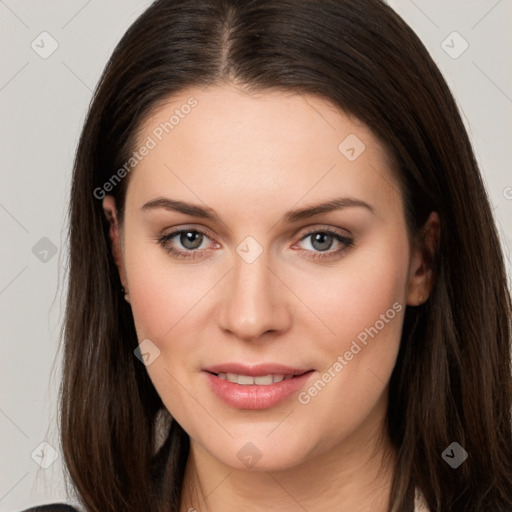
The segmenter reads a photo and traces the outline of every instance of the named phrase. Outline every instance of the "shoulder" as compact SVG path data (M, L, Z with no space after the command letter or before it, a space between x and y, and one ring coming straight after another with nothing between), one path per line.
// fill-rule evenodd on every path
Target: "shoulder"
M60 503L41 505L34 507L21 511L22 512L79 512L79 510L70 505Z

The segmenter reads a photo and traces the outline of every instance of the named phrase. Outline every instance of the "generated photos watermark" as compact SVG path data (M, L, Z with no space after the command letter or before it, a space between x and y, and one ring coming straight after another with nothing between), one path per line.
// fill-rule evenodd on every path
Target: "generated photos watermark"
M94 189L93 194L95 198L101 200L119 184L135 167L140 162L164 139L165 135L169 134L199 103L194 97L190 97L184 104L174 110L174 114L170 116L168 120L161 123L152 130L152 135L148 135L145 142L138 149L133 152L131 157L100 187Z
M297 397L300 404L305 405L309 404L313 397L317 396L349 363L354 357L362 351L362 349L368 345L368 341L378 335L381 330L395 318L396 314L403 310L402 303L396 302L385 313L380 315L379 319L371 326L366 328L357 335L357 341L355 338L351 343L350 348L341 355L339 355L330 367L305 391L300 392Z

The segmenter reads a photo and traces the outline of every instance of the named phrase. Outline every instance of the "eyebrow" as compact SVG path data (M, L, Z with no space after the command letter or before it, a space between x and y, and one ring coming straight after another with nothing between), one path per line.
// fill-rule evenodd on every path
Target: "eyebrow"
M294 223L320 214L352 207L360 207L365 208L375 214L375 209L369 204L359 199L347 197L340 197L317 204L286 212L283 217L283 222L288 223ZM144 204L140 209L146 211L163 208L164 209L178 212L195 217L209 220L213 222L219 222L220 218L213 209L194 204L163 197L159 197Z

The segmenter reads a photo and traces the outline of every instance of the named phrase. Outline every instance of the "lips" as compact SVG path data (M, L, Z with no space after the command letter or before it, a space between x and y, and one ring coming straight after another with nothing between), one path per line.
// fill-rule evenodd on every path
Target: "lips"
M314 371L310 369L288 367L278 364L243 365L238 363L227 363L208 367L203 370L210 388L217 397L233 407L241 409L266 409L279 403L295 392L301 389Z

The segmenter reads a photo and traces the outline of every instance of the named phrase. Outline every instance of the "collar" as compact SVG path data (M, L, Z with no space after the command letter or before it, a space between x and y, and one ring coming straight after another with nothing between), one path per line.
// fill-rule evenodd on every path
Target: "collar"
M414 508L414 512L430 512L428 506L422 493L419 488L416 487L415 491Z

